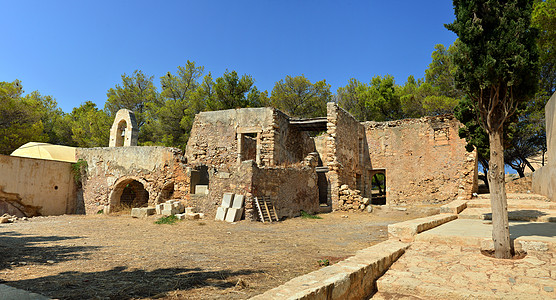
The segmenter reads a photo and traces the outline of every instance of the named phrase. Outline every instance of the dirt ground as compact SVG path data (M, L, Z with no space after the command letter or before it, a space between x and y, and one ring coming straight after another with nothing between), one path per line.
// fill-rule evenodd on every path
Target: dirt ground
M154 225L155 217L136 219L126 216L80 216L72 215L33 218L28 221L0 225L0 283L60 299L245 299L282 284L290 279L320 268L318 260L328 260L331 264L353 255L357 251L387 239L387 224L432 214L434 209L421 208L404 211L382 208L370 213L356 213L336 212L320 215L323 219L309 219L295 218L272 224L244 221L232 224L210 220L182 221L172 225Z

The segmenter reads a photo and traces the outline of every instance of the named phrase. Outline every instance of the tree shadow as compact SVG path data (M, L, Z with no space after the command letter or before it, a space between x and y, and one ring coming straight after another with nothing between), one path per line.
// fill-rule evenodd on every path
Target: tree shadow
M556 223L550 222L541 222L527 223L513 224L510 221L510 238L515 239L520 237L535 236L552 237L556 237Z
M84 238L79 236L38 236L26 235L15 232L0 232L0 270L6 269L16 265L27 264L48 264L78 259L82 259L90 255L90 252L99 248L95 246L66 246L54 245L46 246L41 244L47 242L51 242Z
M537 221L539 217L541 217L547 215L547 213L537 210L514 210L512 211L508 211L508 216L509 220L514 221ZM485 220L492 220L492 213L484 213L483 216Z
M56 275L24 280L5 282L10 286L35 292L49 297L61 299L131 299L151 297L175 290L189 290L195 288L207 286L219 289L225 289L235 286L238 279L232 277L263 272L252 270L244 270L232 271L228 270L212 271L204 271L199 268L188 269L184 268L168 268L149 271L134 269L128 269L122 265L106 271L90 272L64 272Z

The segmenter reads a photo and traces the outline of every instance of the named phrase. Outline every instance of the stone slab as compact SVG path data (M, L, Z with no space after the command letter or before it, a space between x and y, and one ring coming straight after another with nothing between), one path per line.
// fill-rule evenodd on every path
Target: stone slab
M222 201L221 207L228 208L232 207L232 203L234 198L234 194L232 193L224 193Z
M176 217L180 220L185 220L186 218L186 214L184 213L182 214L175 214Z
M13 300L47 300L52 299L45 296L39 294L26 291L2 284L0 284L0 299Z
M174 215L182 213L183 212L177 209L173 208L174 209L166 210L168 209L163 209L161 212L161 214L165 216Z
M209 193L208 185L196 185L195 188L195 194L200 194L205 195Z
M240 208L244 207L244 195L235 195L235 196L233 200L232 208Z
M198 213L185 213L184 216L185 214L185 219L190 220L195 220L200 219L200 214Z
M155 206L156 214L161 214L161 213L163 209L164 204L158 204Z
M149 207L145 208L132 208L131 212L131 216L135 218L142 218L147 216L152 215L155 213L155 208Z
M388 234L389 238L399 239L401 241L409 242L414 240L416 235L422 232L438 226L447 222L457 219L457 214L438 214L432 216L410 220L403 222L388 225Z
M224 221L227 213L227 211L229 208L222 207L218 207L216 213L215 220L220 221Z
M227 211L225 218L226 221L229 222L236 222L240 220L243 214L244 209L242 208L229 208Z

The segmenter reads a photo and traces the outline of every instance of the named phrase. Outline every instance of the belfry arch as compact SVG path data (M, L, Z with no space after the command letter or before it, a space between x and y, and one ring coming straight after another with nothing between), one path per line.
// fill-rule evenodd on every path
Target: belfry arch
M133 146L137 146L138 134L138 128L136 120L133 112L127 109L120 109L117 113L111 128L109 146L112 147Z

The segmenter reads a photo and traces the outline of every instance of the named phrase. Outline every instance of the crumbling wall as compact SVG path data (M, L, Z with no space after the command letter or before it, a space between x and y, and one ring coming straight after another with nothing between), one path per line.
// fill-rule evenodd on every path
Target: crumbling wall
M386 198L388 204L413 203L437 203L461 197L469 197L477 188L477 167L476 152L470 153L465 150L465 140L458 137L458 130L462 125L453 115L427 117L386 122L364 122L369 152L372 158L372 166L376 169L386 168Z
M271 164L274 160L273 156L274 146L274 129L273 124L274 113L272 108L244 108L219 111L203 112L196 115L195 118L186 150L186 157L191 164L203 164L208 166L212 166L220 170L228 171L241 161L238 142L241 134L256 133L258 137L257 147L259 151L259 162L264 165Z
M258 166L271 166L292 164L301 161L309 153L314 151L314 144L307 133L298 131L289 125L289 117L276 109L268 108L244 108L230 110L203 112L196 115L186 150L188 161L193 164L202 164L215 167L219 170L229 171L242 161L249 160L254 160ZM251 152L253 150L252 143L256 143L255 148L255 158Z
M364 197L370 194L370 184L369 171L371 167L371 160L366 145L366 141L364 133L364 127L352 116L346 111L339 107L334 103L327 103L327 116L328 122L327 126L326 141L326 151L320 156L326 155L326 159L323 159L324 166L328 166L329 170L327 174L331 187L331 197L333 209L339 209L340 191L340 186L346 185L353 190L359 190Z
M166 200L160 198L161 194L167 195L169 191L163 192L164 188L172 184L174 188L172 199L184 199L189 192L189 181L188 170L185 164L185 159L179 149L164 147L144 147L132 146L130 147L90 148L77 148L76 157L87 162L87 173L83 180L83 195L85 206L85 210L87 214L95 213L100 210L109 208L111 203L110 195L119 189L123 189L123 185L132 180L140 182L149 194L148 204L153 205Z
M77 205L76 202L76 185L72 173L71 163L57 161L0 155L0 215L6 213L20 217L29 217L39 215L53 215L70 214L75 213Z

